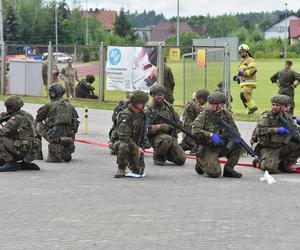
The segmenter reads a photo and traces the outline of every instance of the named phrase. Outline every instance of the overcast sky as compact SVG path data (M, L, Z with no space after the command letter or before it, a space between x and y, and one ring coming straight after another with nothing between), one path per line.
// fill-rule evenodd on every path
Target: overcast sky
M260 12L264 11L283 10L285 9L285 3L287 3L287 8L296 12L300 7L300 0L288 0L284 1L278 0L251 1L235 0L179 0L179 4L180 16L205 15L209 14L214 16L218 15L234 13ZM177 15L177 0L81 0L81 5L85 10L87 4L88 8L103 8L117 11L124 6L125 10L142 12L144 9L148 10L154 10L159 13L161 12L168 18ZM67 0L71 7L72 0Z

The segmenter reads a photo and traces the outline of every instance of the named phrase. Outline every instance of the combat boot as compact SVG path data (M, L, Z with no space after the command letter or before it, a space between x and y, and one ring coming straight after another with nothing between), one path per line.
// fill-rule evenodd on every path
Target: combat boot
M116 174L115 173L114 178L121 178L125 177L125 169L118 168L118 170Z
M32 163L22 162L20 167L22 171L23 170L40 170L39 166L34 163Z
M163 158L159 156L154 153L153 156L154 164L158 166L164 166L165 164L165 159L163 159Z
M20 167L18 163L14 160L13 160L9 162L8 162L4 165L0 167L0 172L12 171L16 171L20 170Z
M36 155L35 160L43 160L43 155L42 151L39 151Z
M70 162L72 160L71 151L71 147L69 146L65 146L63 150L63 158L65 162Z
M225 166L224 168L223 177L228 177L237 178L241 178L242 176L242 174L236 171L235 170Z
M292 165L287 162L289 161L283 160L282 160L279 165L279 169L281 172L288 173L294 173L294 170L289 166Z
M258 109L257 107L252 107L254 108L250 108L248 112L248 114L252 114L256 112Z
M203 175L204 173L204 172L201 167L197 164L195 166L195 170L199 175Z

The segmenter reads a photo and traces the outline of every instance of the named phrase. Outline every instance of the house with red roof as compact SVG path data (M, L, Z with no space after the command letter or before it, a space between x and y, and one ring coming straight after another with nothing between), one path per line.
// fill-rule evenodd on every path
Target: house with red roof
M290 20L289 29L290 27L289 33L290 37L290 41L291 45L292 45L298 42L299 40L300 42L300 19L295 19L297 20Z

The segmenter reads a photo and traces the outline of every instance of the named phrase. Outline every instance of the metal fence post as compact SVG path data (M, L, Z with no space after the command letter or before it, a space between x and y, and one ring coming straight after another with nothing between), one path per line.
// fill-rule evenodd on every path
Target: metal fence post
M231 98L231 86L230 81L231 77L230 62L230 50L229 45L227 42L224 47L224 90L226 97L227 100L226 107L228 109L230 108Z
M185 58L184 54L182 59L183 63L183 84L182 82L183 90L183 106L185 106L185 105L186 99L185 101L186 93L186 86L185 84L186 80L185 82L186 76L185 74L186 70Z
M104 101L104 81L105 77L104 60L104 44L102 41L99 47L99 101L102 102Z
M47 64L48 62L47 71L47 90L52 83L53 81L52 69L53 63L53 58L52 53L53 55L52 46L52 42L50 41L48 45L48 55L47 60L48 60Z
M6 50L5 43L3 40L1 43L1 66L0 64L1 69L0 73L1 75L0 84L1 88L0 90L1 94L5 94L5 82L6 66Z
M158 49L158 82L159 84L163 84L164 68L164 56L162 43L160 41Z

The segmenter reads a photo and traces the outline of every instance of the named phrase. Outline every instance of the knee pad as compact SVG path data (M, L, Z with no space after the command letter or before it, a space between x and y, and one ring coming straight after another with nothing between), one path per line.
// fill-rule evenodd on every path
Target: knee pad
M247 104L247 101L243 92L240 92L240 98L245 108L246 106L247 108L246 102Z

